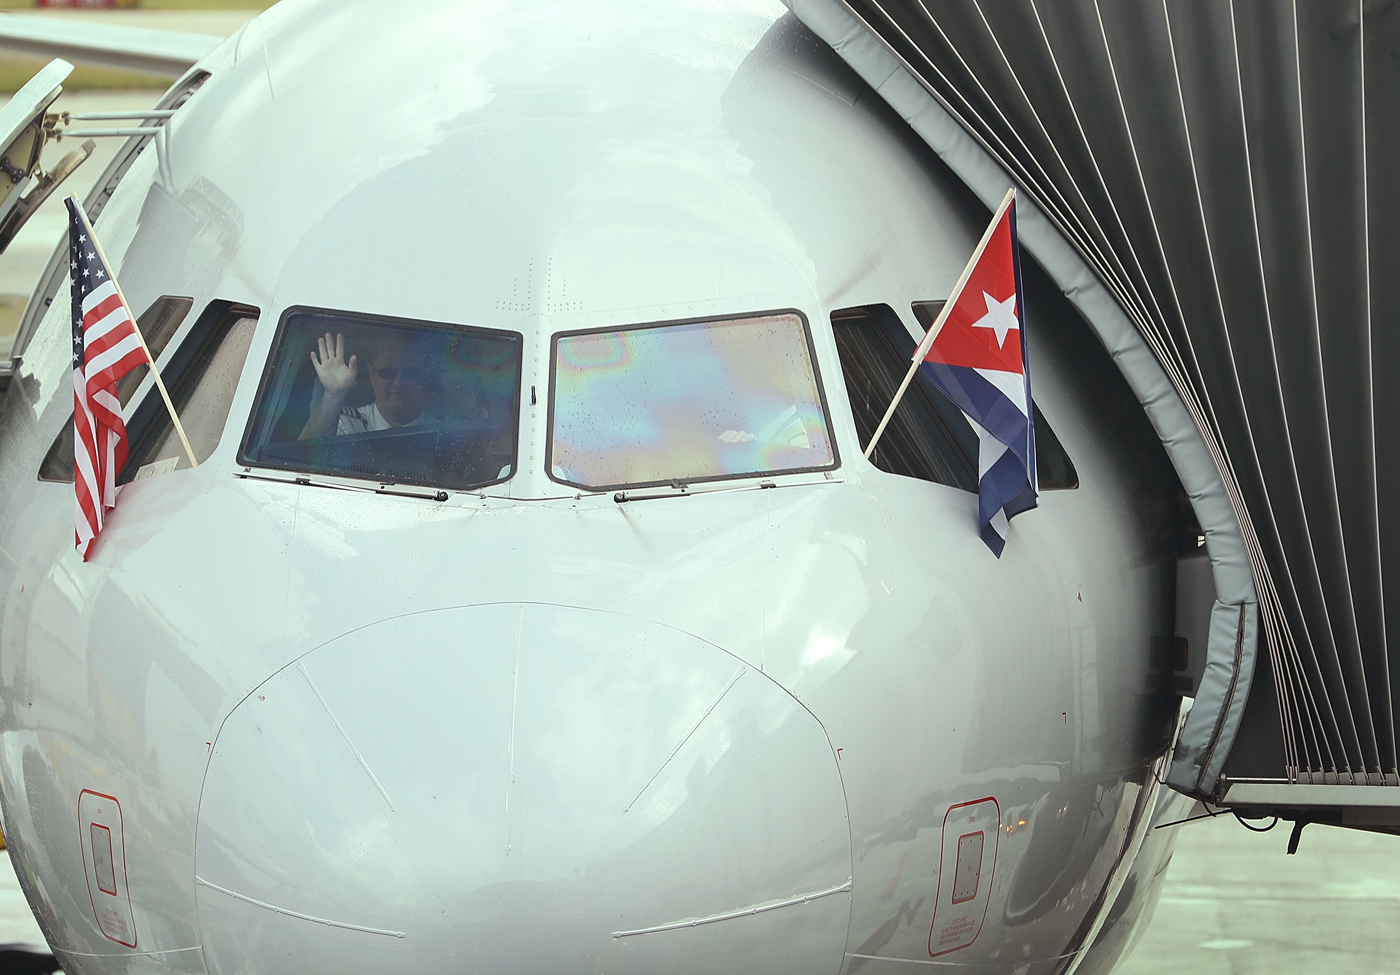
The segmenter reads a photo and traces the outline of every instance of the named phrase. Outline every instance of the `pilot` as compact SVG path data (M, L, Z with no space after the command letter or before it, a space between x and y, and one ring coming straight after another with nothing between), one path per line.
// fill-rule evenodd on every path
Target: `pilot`
M358 360L353 354L346 362L343 334L328 334L318 339L319 356L315 350L309 354L323 393L298 437L303 440L327 435L389 430L435 421L424 408L429 373L411 338L389 332L381 338L369 359L368 374L375 401L359 408L344 405L358 378Z

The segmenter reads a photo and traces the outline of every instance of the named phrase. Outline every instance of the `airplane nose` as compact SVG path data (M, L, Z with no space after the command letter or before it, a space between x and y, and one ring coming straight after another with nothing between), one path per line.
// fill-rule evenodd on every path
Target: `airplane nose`
M198 914L210 973L474 971L497 973L838 972L850 911L851 850L844 796L831 745L818 721L782 688L735 657L688 634L636 617L538 604L499 604L431 612L387 620L325 644L269 679L231 713L214 745L199 809L196 860Z

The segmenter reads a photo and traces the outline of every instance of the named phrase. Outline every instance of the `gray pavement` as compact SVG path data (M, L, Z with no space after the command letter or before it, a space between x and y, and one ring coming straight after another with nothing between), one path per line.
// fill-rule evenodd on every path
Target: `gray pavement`
M1400 837L1318 826L1306 827L1296 855L1285 855L1290 824L1282 823L1268 833L1252 834L1230 816L1182 825L1156 914L1132 955L1117 968L1115 975L1400 975Z

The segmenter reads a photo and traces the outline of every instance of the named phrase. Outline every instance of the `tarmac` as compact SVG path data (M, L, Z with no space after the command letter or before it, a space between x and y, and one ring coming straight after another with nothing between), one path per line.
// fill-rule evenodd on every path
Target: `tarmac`
M1132 954L1115 971L1115 975L1400 975L1400 837L1315 825L1304 828L1297 854L1285 855L1291 824L1283 822L1267 833L1252 833L1228 815L1178 826L1177 844L1154 917Z

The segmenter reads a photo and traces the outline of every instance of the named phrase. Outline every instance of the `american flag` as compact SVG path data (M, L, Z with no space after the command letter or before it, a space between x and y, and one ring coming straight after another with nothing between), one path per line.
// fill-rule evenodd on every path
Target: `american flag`
M116 506L115 481L128 456L127 435L115 384L133 369L148 362L146 350L129 311L97 246L88 220L78 199L70 197L66 202L70 213L70 275L72 286L75 483L76 495L76 548L85 561L103 524L105 510Z

